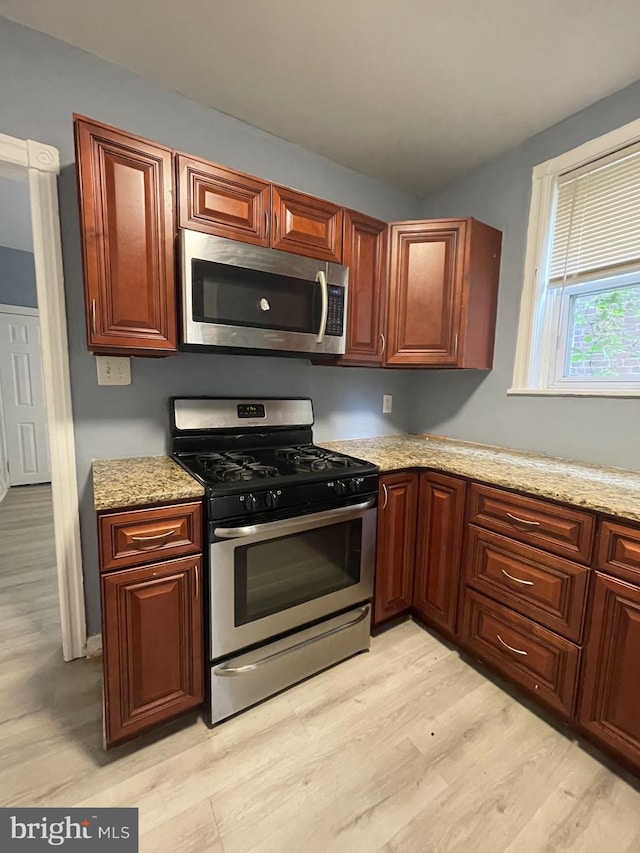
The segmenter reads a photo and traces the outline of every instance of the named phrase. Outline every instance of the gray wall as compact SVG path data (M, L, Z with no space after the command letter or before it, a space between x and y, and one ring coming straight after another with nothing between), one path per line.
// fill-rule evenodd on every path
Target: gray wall
M0 176L0 245L28 252L33 252L32 234L29 189L25 174L21 181L19 174L12 177Z
M640 117L640 86L638 82L532 138L508 153L426 199L421 212L426 217L473 216L503 230L503 242L497 327L495 367L491 372L459 371L422 371L416 381L419 402L411 421L412 431L433 433L640 470L640 399L533 397L507 397L506 392L512 381L530 199L532 167L624 124Z
M0 304L4 304L36 308L37 302L35 270L33 253L26 251L22 251L0 245ZM0 230L0 243L2 243L2 234Z
M58 41L0 18L0 132L22 138L30 138L56 146L61 154L60 202L79 489L81 498L81 524L89 633L99 631L97 551L89 467L93 458L165 453L167 442L167 397L172 394L302 394L312 396L316 409L316 438L323 439L406 431L410 418L410 375L359 369L345 370L311 366L306 362L293 359L184 354L168 359L136 359L133 363L133 385L125 388L97 387L95 361L86 351L81 262L72 131L72 112L82 113L196 155L200 155L386 219L416 217L420 206L418 199L335 164L327 160L151 84L119 68ZM394 393L394 415L383 417L380 413L383 393Z

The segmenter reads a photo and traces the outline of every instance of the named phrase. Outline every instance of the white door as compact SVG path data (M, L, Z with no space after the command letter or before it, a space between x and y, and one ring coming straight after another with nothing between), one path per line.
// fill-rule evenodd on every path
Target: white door
M0 312L0 389L4 422L4 430L9 472L9 481L12 486L45 482L50 481L50 466L43 381L39 318L31 315Z

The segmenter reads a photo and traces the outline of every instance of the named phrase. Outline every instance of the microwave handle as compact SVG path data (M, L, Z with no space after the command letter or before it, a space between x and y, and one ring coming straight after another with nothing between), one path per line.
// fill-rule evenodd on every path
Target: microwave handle
M328 315L328 290L326 274L323 270L317 272L316 281L320 283L321 288L322 300L321 316L319 330L316 336L316 343L322 343L325 335Z

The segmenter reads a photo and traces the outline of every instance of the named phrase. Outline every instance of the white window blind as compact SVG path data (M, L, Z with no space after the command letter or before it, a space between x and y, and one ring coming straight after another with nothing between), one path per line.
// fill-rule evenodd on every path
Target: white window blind
M578 283L598 275L605 276L640 269L640 144L636 144L561 176L558 181L556 212L552 238L548 280L550 287Z

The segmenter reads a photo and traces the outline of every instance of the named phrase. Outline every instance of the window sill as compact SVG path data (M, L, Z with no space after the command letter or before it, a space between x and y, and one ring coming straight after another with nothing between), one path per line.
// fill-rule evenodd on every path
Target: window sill
M595 388L589 389L567 388L528 388L512 387L507 390L507 396L548 396L571 397L575 396L580 397L608 397L631 398L640 397L640 388L610 389L601 389Z

